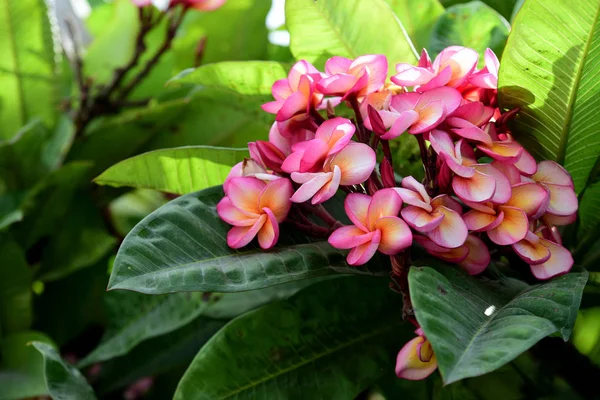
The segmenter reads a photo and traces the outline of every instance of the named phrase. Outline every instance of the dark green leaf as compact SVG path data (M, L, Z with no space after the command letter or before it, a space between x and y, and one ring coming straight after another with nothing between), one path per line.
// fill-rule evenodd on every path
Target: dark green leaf
M126 186L138 188L152 189L175 194L185 194L222 184L233 166L249 155L247 149L235 149L205 146L192 146L152 151L123 161L109 168L94 180L97 184L117 187Z
M275 302L237 318L223 328L201 349L182 379L175 394L175 399L264 398L304 399L309 398L352 399L383 375L393 375L393 364L396 352L411 332L410 325L403 324L400 314L402 297L388 289L386 282L371 278L346 277L328 281L312 286L286 301Z
M566 0L556 0L549 6L546 0L527 0L514 20L512 32L506 46L499 72L499 102L503 108L521 107L521 111L515 122L515 136L539 159L553 159L564 165L573 177L576 191L580 192L586 187L590 173L596 164L600 153L600 135L596 135L596 127L600 120L600 113L595 112L600 104L600 98L597 94L597 76L600 72L600 65L596 61L600 53L598 36L600 7L600 0L577 2Z
M38 0L0 0L0 69L0 128L0 139L10 139L18 129L35 117L39 117L49 124L54 121L58 103L57 94L57 80L55 64L55 56L46 3Z
M118 252L109 284L109 289L124 289L154 294L182 291L208 291L229 292L251 290L293 281L341 273L372 273L367 267L353 268L346 265L344 253L331 247L326 241L311 242L297 231L283 227L279 240L279 245L267 252L252 244L241 250L230 249L226 243L226 234L230 227L217 216L215 204L223 197L222 188L214 187L175 199L148 216L129 233Z
M356 0L286 0L286 25L291 35L290 50L297 59L305 59L321 69L327 59L333 56L353 58L366 54L383 54L387 56L391 74L397 62L415 62L417 55L405 29L384 0L372 0L368 1Z
M0 235L0 327L3 333L9 333L22 330L29 328L32 322L32 312L31 271L28 265L22 250L13 240L5 235Z
M51 340L44 334L40 332L30 331L23 331L12 335L4 336L0 341L0 354L2 357L0 363L0 386L1 390L0 394L2 399L13 400L40 396L49 394L44 379L44 361L42 356L33 346L28 345L32 341L44 342L52 344Z
M31 344L43 355L44 361L45 379L49 394L55 400L68 400L72 399L85 400L92 400L97 399L93 391L85 379L77 369L63 361L54 347L43 342L35 341Z
M54 132L44 147L42 153L43 165L52 171L58 169L62 164L68 153L75 138L75 128L71 119L64 114L57 122Z
M429 267L418 268L412 267L409 274L412 301L417 319L433 346L444 382L451 383L464 378L481 375L494 370L510 361L548 335L559 332L566 341L570 336L580 302L583 288L587 279L587 271L575 271L547 282L531 286L511 278L504 278L494 281L473 278L455 268L443 267L437 270Z
M453 45L458 45L472 48L483 55L486 48L491 48L498 56L502 54L511 25L498 13L481 1L473 1L469 3L456 5L449 8L444 13L437 21L433 29L429 47L432 56L437 54L447 47ZM484 64L482 56L479 65Z
M444 12L444 8L438 0L386 0L406 30L416 49L419 53L424 48L428 48L430 39L434 25L437 20Z

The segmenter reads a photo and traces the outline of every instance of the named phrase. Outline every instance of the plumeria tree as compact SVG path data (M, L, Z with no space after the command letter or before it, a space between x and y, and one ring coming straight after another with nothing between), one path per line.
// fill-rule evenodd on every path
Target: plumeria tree
M165 107L164 113L142 125L142 129L158 128L164 136L137 150L152 150L96 170L95 189L109 191L112 187L161 192L170 200L137 222L119 242L118 250L110 262L106 299L109 321L97 345L75 355L78 370L61 358L53 346L38 340L33 345L44 356L45 380L51 396L92 398L94 389L108 393L119 388L123 397L164 396L177 399L286 398L596 398L600 394L592 378L598 375L597 287L598 175L600 140L596 138L596 30L600 1L522 1L286 0L285 27L291 37L290 45L261 60L207 62L211 36L194 37L194 63L168 79L163 93L142 101L144 107ZM86 78L85 59L74 57L80 97L73 113L75 137L92 141L94 125L140 101L135 94L166 54L177 55L178 39L195 29L188 19L232 7L233 1L127 1L138 13L137 47L125 67L115 69L107 85ZM161 118L172 113L172 98L181 105L200 99L204 108L196 114L185 108L168 124ZM154 55L145 53L147 40L166 20L165 37ZM190 128L206 131L199 143L180 142ZM168 395L161 392L160 382L169 375ZM216 24L228 24L225 13ZM125 128L136 120L120 120Z

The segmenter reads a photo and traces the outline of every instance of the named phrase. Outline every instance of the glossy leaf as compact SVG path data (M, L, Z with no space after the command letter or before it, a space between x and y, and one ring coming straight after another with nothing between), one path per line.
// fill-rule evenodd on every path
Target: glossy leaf
M305 59L321 69L327 59L333 56L353 58L366 54L385 54L388 59L391 74L394 70L395 64L399 62L416 62L416 52L402 24L394 15L385 0L371 0L367 2L359 0L286 0L286 24L291 36L290 50L297 59Z
M424 48L428 48L431 35L436 21L444 12L444 8L438 0L386 0L394 12L401 22L413 43L416 50L419 52Z
M32 273L27 263L23 250L11 238L6 235L0 235L0 330L4 333L11 333L29 328L32 322L32 293L31 291Z
M226 243L226 235L230 227L219 219L214 206L223 196L221 187L214 187L175 199L148 216L130 232L119 249L109 283L109 289L124 289L154 294L182 291L205 291L232 292L256 289L293 281L341 273L373 273L368 267L354 268L347 266L344 253L333 248L324 240L311 242L299 232L283 227L278 246L266 252L254 244L240 250L230 249Z
M579 228L578 235L579 245L586 243L592 242L598 239L598 233L600 229L600 182L596 182L585 189L579 205Z
M48 391L45 383L44 374L44 361L42 356L34 347L29 344L32 341L38 341L52 344L51 340L43 333L34 331L21 331L21 332L5 336L0 339L0 353L3 357L0 361L0 386L1 390L0 394L2 399L21 399L47 395Z
M597 76L600 72L600 65L596 61L600 54L599 28L600 0L577 2L559 0L552 2L551 8L545 0L527 0L517 15L502 59L499 75L499 101L503 108L521 107L521 111L515 122L515 136L539 159L553 159L564 165L572 175L577 193L583 190L600 153L600 136L596 134L600 116L596 111L600 104L600 99L597 95Z
M494 370L515 358L546 336L558 332L566 342L571 334L587 278L585 270L575 271L547 282L531 286L511 278L504 278L494 281L476 279L455 268L443 267L436 269L426 267L420 268L412 267L409 274L412 301L417 319L434 349L441 374L447 384L469 377L481 375Z
M31 344L43 355L44 362L45 379L49 394L55 400L67 400L75 398L79 400L95 400L96 397L92 389L86 380L76 368L62 360L56 349L52 346L46 343L35 341Z
M393 375L393 364L396 351L410 334L411 326L403 322L399 313L401 307L401 296L389 290L385 282L371 278L346 277L328 281L309 287L287 301L274 302L235 319L215 335L200 351L181 380L174 398L178 399L253 398L280 398L293 399L316 398L353 398L383 375Z
M433 29L428 49L433 55L437 54L447 47L453 45L459 45L472 48L482 55L487 48L491 48L498 56L502 54L511 25L499 14L486 4L480 1L473 1L465 4L460 4L449 7L437 21ZM480 66L483 66L483 56L480 56Z
M125 160L109 168L94 180L97 184L118 187L125 186L148 189L152 189L175 194L185 194L200 190L223 183L232 166L249 156L247 149L235 149L205 146L191 146L178 148L153 151Z
M38 0L0 0L0 66L0 135L0 139L9 139L15 135L20 127L26 124L33 118L38 117L49 123L54 121L58 103L56 89L57 79L55 65L55 56L46 3Z

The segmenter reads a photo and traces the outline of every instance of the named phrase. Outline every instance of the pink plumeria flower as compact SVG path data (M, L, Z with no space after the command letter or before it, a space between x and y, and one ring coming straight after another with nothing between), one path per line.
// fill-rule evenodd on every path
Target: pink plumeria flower
M130 0L134 3L133 4L139 7L144 7L152 5L152 0Z
M446 116L454 112L461 104L462 98L459 92L452 88L442 87L423 93L404 93L393 96L388 109L381 109L378 113L387 132L380 137L385 140L396 138L405 131L411 134L417 134L430 131L443 122ZM366 127L372 129L371 125Z
M491 142L490 136L484 131L481 128L487 124L493 116L495 111L494 108L485 106L482 102L477 101L463 104L459 107L445 121L450 131L464 138L478 142Z
M479 57L478 53L471 49L459 46L450 46L443 50L436 58L432 64L426 51L423 51L417 67L410 64L401 63L396 66L396 74L390 79L395 83L401 86L413 86L417 92L423 92L443 86L448 86L456 88L462 85L468 78L475 68Z
M526 262L530 265L531 272L537 279L544 280L569 272L572 267L574 262L571 253L565 248L554 241L545 238L540 230L536 233L528 231L524 239L512 245L515 252Z
M226 0L171 0L171 7L178 4L182 4L187 7L195 9L201 11L213 11L221 7L225 4Z
M512 196L505 204L494 204L490 202L482 203L476 203L466 202L472 209L462 216L469 230L476 232L486 232L491 241L499 245L511 245L525 238L529 229L528 217L534 219L539 215L544 213L548 203L548 190L534 183L520 183L512 187Z
M217 205L217 211L221 219L233 226L227 235L227 242L228 246L235 249L243 247L250 243L257 235L260 248L269 249L275 245L279 236L279 224L284 221L291 207L290 197L294 191L291 182L285 178L280 178L266 183L259 179L251 177L240 177L231 179L228 183L227 194Z
M447 195L443 194L431 199L427 193L423 185L410 176L403 179L402 184L403 188L394 188L402 200L409 205L401 210L402 217L411 227L419 232L424 233L436 244L447 248L456 248L462 246L467 238L468 232L467 228L461 216L462 212L462 208L460 204Z
M355 132L355 127L349 119L337 117L326 121L320 125L316 132L314 139L297 143L292 146L292 152L284 161L282 167L283 171L290 173L297 172L319 172L326 158L334 155L347 146Z
M382 88L387 77L388 66L386 57L383 55L365 55L352 60L343 57L335 56L329 59L325 65L325 70L328 76L317 83L318 91L326 95L341 96L343 101L351 95L359 98L377 91Z
M573 219L578 209L578 201L571 176L564 168L554 161L547 160L539 163L537 167L537 172L530 179L544 187L549 193L549 203L547 209L547 213L553 216L560 217L566 217L567 220ZM555 219L560 222L555 225L561 225L565 223L559 219Z
M469 234L463 245L456 248L448 248L440 246L435 243L427 236L415 235L414 240L419 244L431 255L447 262L459 264L458 265L464 270L471 275L476 275L481 273L486 269L490 262L491 258L488 248L483 241L473 234Z
M286 79L277 80L272 87L272 93L275 101L269 102L262 105L263 110L276 115L276 121L280 122L285 121L299 114L308 114L311 108L316 108L321 102L324 96L315 90L317 82L320 81L323 75L311 64L304 60L300 60L291 69Z
M396 375L400 378L411 380L421 380L426 378L434 372L437 368L438 364L430 342L426 338L422 329L418 328L415 332L418 336L404 345L398 354L395 369Z
M339 228L331 234L328 240L333 247L340 249L352 249L347 256L348 264L355 266L364 264L371 259L378 249L382 254L393 255L398 253L411 245L412 241L412 233L404 221L398 217L402 202L400 198L393 189L384 189L378 191L372 196L356 193L349 194L345 200L345 209L348 216L354 225Z
M325 160L324 165L321 172L292 172L291 177L293 181L302 185L291 198L292 202L300 203L305 202L312 198L311 203L318 204L328 200L335 195L340 185L344 186L360 184L367 180L375 168L376 160L376 154L370 146L362 143L350 142L342 150Z
M252 158L247 158L241 162L233 166L223 184L223 190L227 196L230 181L235 178L244 177L252 177L267 182L278 179L281 177L276 175L271 171L267 170L262 162Z
M477 87L484 89L497 89L498 79L499 61L496 55L491 49L487 48L484 54L485 66L482 70L477 71L470 75L468 79L469 83Z
M477 164L472 148L461 138L456 144L447 132L439 130L433 130L429 135L431 146L455 175L452 179L452 187L456 195L463 201L480 202L489 200L495 203L503 203L511 197L511 185L507 178L499 171L490 164Z

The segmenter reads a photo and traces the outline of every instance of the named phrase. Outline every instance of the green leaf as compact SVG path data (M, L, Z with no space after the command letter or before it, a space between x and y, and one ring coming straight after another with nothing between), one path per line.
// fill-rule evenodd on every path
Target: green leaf
M473 1L468 3L456 5L449 8L444 13L437 21L433 29L429 47L432 55L436 55L445 48L452 45L458 45L472 48L483 55L486 48L491 48L497 55L501 55L510 29L510 25L505 18L481 1ZM484 64L482 56L479 64Z
M1 329L4 333L8 333L23 330L29 328L32 322L32 312L31 271L26 261L24 252L13 240L5 235L0 236L0 325Z
M76 368L63 361L54 347L42 342L35 341L31 344L43 355L44 361L45 379L49 394L55 400L67 400L75 398L79 400L93 400L97 398L86 380Z
M572 175L577 193L584 189L600 153L600 136L596 134L596 127L600 120L600 114L596 112L600 99L596 94L597 76L600 72L600 64L596 63L600 50L600 0L577 2L566 0L555 0L550 7L545 0L527 0L516 17L503 56L499 74L499 102L503 108L521 107L521 111L515 122L515 137L539 159L552 159L564 165Z
M600 227L600 182L596 182L586 188L580 201L579 206L579 228L577 236L579 241L578 245L581 246L587 243L597 240Z
M51 171L58 169L62 164L66 157L72 145L75 138L75 128L72 120L66 115L62 115L56 125L54 132L45 145L42 151L42 156L43 164Z
M54 47L51 34L46 3L38 0L0 0L0 66L0 128L0 138L10 139L19 128L35 117L39 117L49 124L54 121L58 103L57 82Z
M117 187L128 186L137 188L152 189L175 194L185 194L200 190L223 183L232 167L249 155L247 149L235 149L205 146L191 146L178 148L153 151L125 160L109 168L93 181L98 184Z
M265 20L271 6L271 2L267 0L238 0L226 2L224 6L213 12L208 13L198 12L188 13L173 45L175 56L175 63L177 71L195 66L195 57L199 41L203 37L207 38L206 44L202 59L203 64L232 60L258 60L263 59L267 56L268 32L265 24Z
M514 12L517 7L517 3L523 0L483 0L483 2L495 10L502 15L505 19L510 19ZM447 8L455 5L469 2L469 0L440 0L443 6Z
M3 337L0 341L0 353L2 357L0 364L0 388L3 388L0 393L2 400L14 400L47 395L48 393L44 378L44 361L42 356L33 346L28 345L32 341L44 342L52 344L51 340L44 334L40 332L30 331L24 331L13 334Z
M501 278L495 281L473 278L455 268L443 267L439 269L412 267L409 274L412 301L417 319L434 349L441 374L446 384L465 378L481 375L494 370L515 358L543 338L558 331L565 341L570 337L588 274L585 270L575 271L545 283L530 286L511 278Z
M444 12L444 8L438 0L386 0L406 30L416 49L419 53L424 48L428 48L430 39L433 29L435 23Z
M139 189L127 193L117 198L110 203L109 208L111 220L114 227L118 234L123 237L141 221L146 216L167 202L166 197L161 193L152 190L144 189Z
M264 251L253 245L240 250L230 249L226 243L226 235L230 227L218 218L215 205L224 195L219 186L177 198L148 216L130 232L119 249L109 283L109 289L125 289L154 294L182 291L206 291L229 292L251 290L293 281L341 273L373 273L367 267L359 268L347 266L344 253L331 247L326 241L310 241L296 230L283 227L279 240L279 245L269 251Z
M384 375L393 375L393 364L396 352L411 332L409 324L404 324L398 311L402 308L401 297L389 289L386 282L371 278L345 277L320 283L302 291L291 299L272 303L235 319L218 332L200 351L181 380L174 399L258 398L283 398L290 399L319 398L352 399Z
M333 56L353 58L366 54L383 54L387 56L391 74L397 62L416 62L417 55L405 29L384 0L371 0L367 2L359 0L286 0L286 24L291 36L290 50L297 59L305 59L321 69L327 59Z
M78 193L74 196L77 200L71 203L68 213L69 216L56 231L45 248L43 253L41 267L37 275L37 280L48 281L61 279L80 269L88 267L96 263L100 260L115 247L116 239L108 232L104 221L97 207L87 193Z
M103 363L97 385L100 394L108 393L132 383L144 377L150 376L154 377L180 366L187 367L200 348L220 329L225 325L226 321L200 317L190 323L170 333L147 340L134 348L125 355Z

